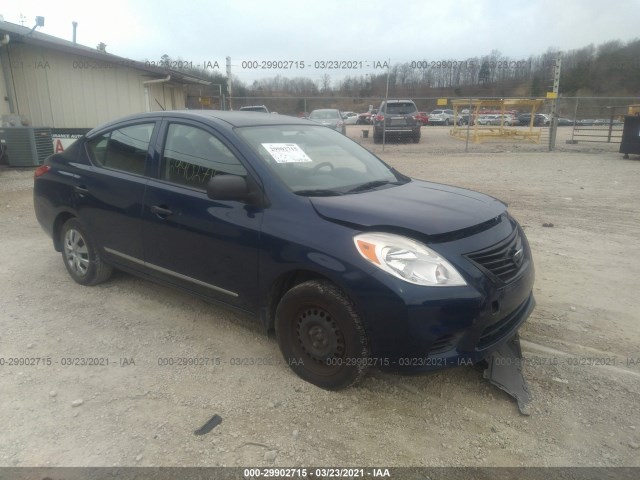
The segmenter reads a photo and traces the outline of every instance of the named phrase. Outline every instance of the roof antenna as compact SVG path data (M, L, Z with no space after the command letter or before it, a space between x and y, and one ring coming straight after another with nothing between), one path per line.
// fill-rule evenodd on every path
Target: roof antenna
M33 35L32 34L38 26L39 27L43 27L45 23L45 18L42 16L36 16L36 23L29 33L29 35Z

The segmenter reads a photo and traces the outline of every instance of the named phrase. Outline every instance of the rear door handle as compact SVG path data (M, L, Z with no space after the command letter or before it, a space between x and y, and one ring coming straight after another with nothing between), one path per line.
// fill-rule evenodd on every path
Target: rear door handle
M89 190L84 186L75 186L74 189L75 192L82 196L84 195L88 195L89 194Z
M158 205L150 207L151 212L159 216L160 217L165 217L173 214L173 212L169 209L162 206L156 206Z

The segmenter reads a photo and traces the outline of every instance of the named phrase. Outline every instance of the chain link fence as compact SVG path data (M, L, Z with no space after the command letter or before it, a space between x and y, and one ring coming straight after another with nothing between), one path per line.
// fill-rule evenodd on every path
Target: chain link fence
M604 150L617 151L621 139L624 117L629 111L630 106L640 104L640 97L562 97L556 100L556 123L551 117L553 99L540 99L534 111L529 103L534 99L496 98L474 98L468 107L473 118L483 115L502 116L499 106L475 108L475 104L505 102L510 107L503 107L502 114L506 111L520 121L513 124L480 125L473 122L460 125L432 126L427 123L423 127L423 144L438 151L471 152L516 150L523 151L546 151L554 149L574 150L600 148ZM377 108L384 99L379 97L352 97L330 96L324 97L302 96L254 96L250 97L227 97L225 103L226 109L237 110L244 106L264 105L273 113L302 117L315 109L334 108L346 112L365 113ZM452 98L421 97L412 99L420 112L429 113L436 109L453 109L455 103L458 114L465 109L460 105L470 99ZM372 142L371 125L358 125L348 126L348 135L366 146ZM535 122L530 121L532 111Z
M615 97L609 98L578 97L574 98L562 98L559 102L560 109L559 120L560 126L571 126L571 138L566 140L568 144L591 143L602 143L619 144L621 139L624 121L624 116L630 113L629 108L634 104L640 103L640 99L636 97Z

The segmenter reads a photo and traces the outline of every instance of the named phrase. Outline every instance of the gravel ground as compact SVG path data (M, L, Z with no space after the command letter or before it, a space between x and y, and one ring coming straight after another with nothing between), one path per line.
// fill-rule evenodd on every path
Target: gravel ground
M403 172L419 178L471 188L503 199L524 227L532 246L537 274L535 289L538 306L521 332L526 374L533 397L531 417L521 416L512 398L486 382L477 368L463 367L422 376L398 376L371 371L359 386L340 392L327 392L300 381L280 360L277 344L250 319L176 291L121 273L96 288L74 284L33 215L31 170L0 169L0 360L1 416L0 465L5 466L450 466L640 466L640 320L637 282L640 277L640 163L637 156L624 161L614 145L567 145L560 138L556 152L548 153L544 145L493 142L469 146L448 136L446 128L424 127L421 144L373 145L371 137L363 139L360 126L349 128L349 134ZM197 366L158 365L166 357L219 358L221 365ZM109 366L66 366L66 358L107 358ZM9 365L11 358L51 358L51 365ZM193 433L217 413L223 422L204 436ZM236 359L258 359L267 365L239 366Z

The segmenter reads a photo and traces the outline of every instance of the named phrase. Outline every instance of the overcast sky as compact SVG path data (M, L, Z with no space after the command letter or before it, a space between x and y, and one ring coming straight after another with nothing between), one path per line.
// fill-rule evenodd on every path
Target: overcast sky
M71 40L73 19L78 22L77 41L91 48L104 41L108 52L135 60L158 60L164 54L200 65L219 63L221 73L225 74L225 57L231 57L234 75L246 82L275 75L304 76L317 80L326 73L342 76L346 73L357 75L374 71L374 62L398 63L416 61L460 60L489 54L494 49L513 60L526 60L529 56L544 53L550 46L565 51L613 40L628 41L639 37L640 0L437 0L363 0L359 1L337 0L249 0L217 1L112 0L95 3L87 1L59 0L52 2L23 0L3 3L0 12L6 21L19 24L23 14L25 27L33 27L36 15L45 16L45 25L38 31ZM241 68L253 59L260 63L264 60L305 62L305 68L287 71ZM351 71L315 69L315 61L336 60L363 62L363 68Z

